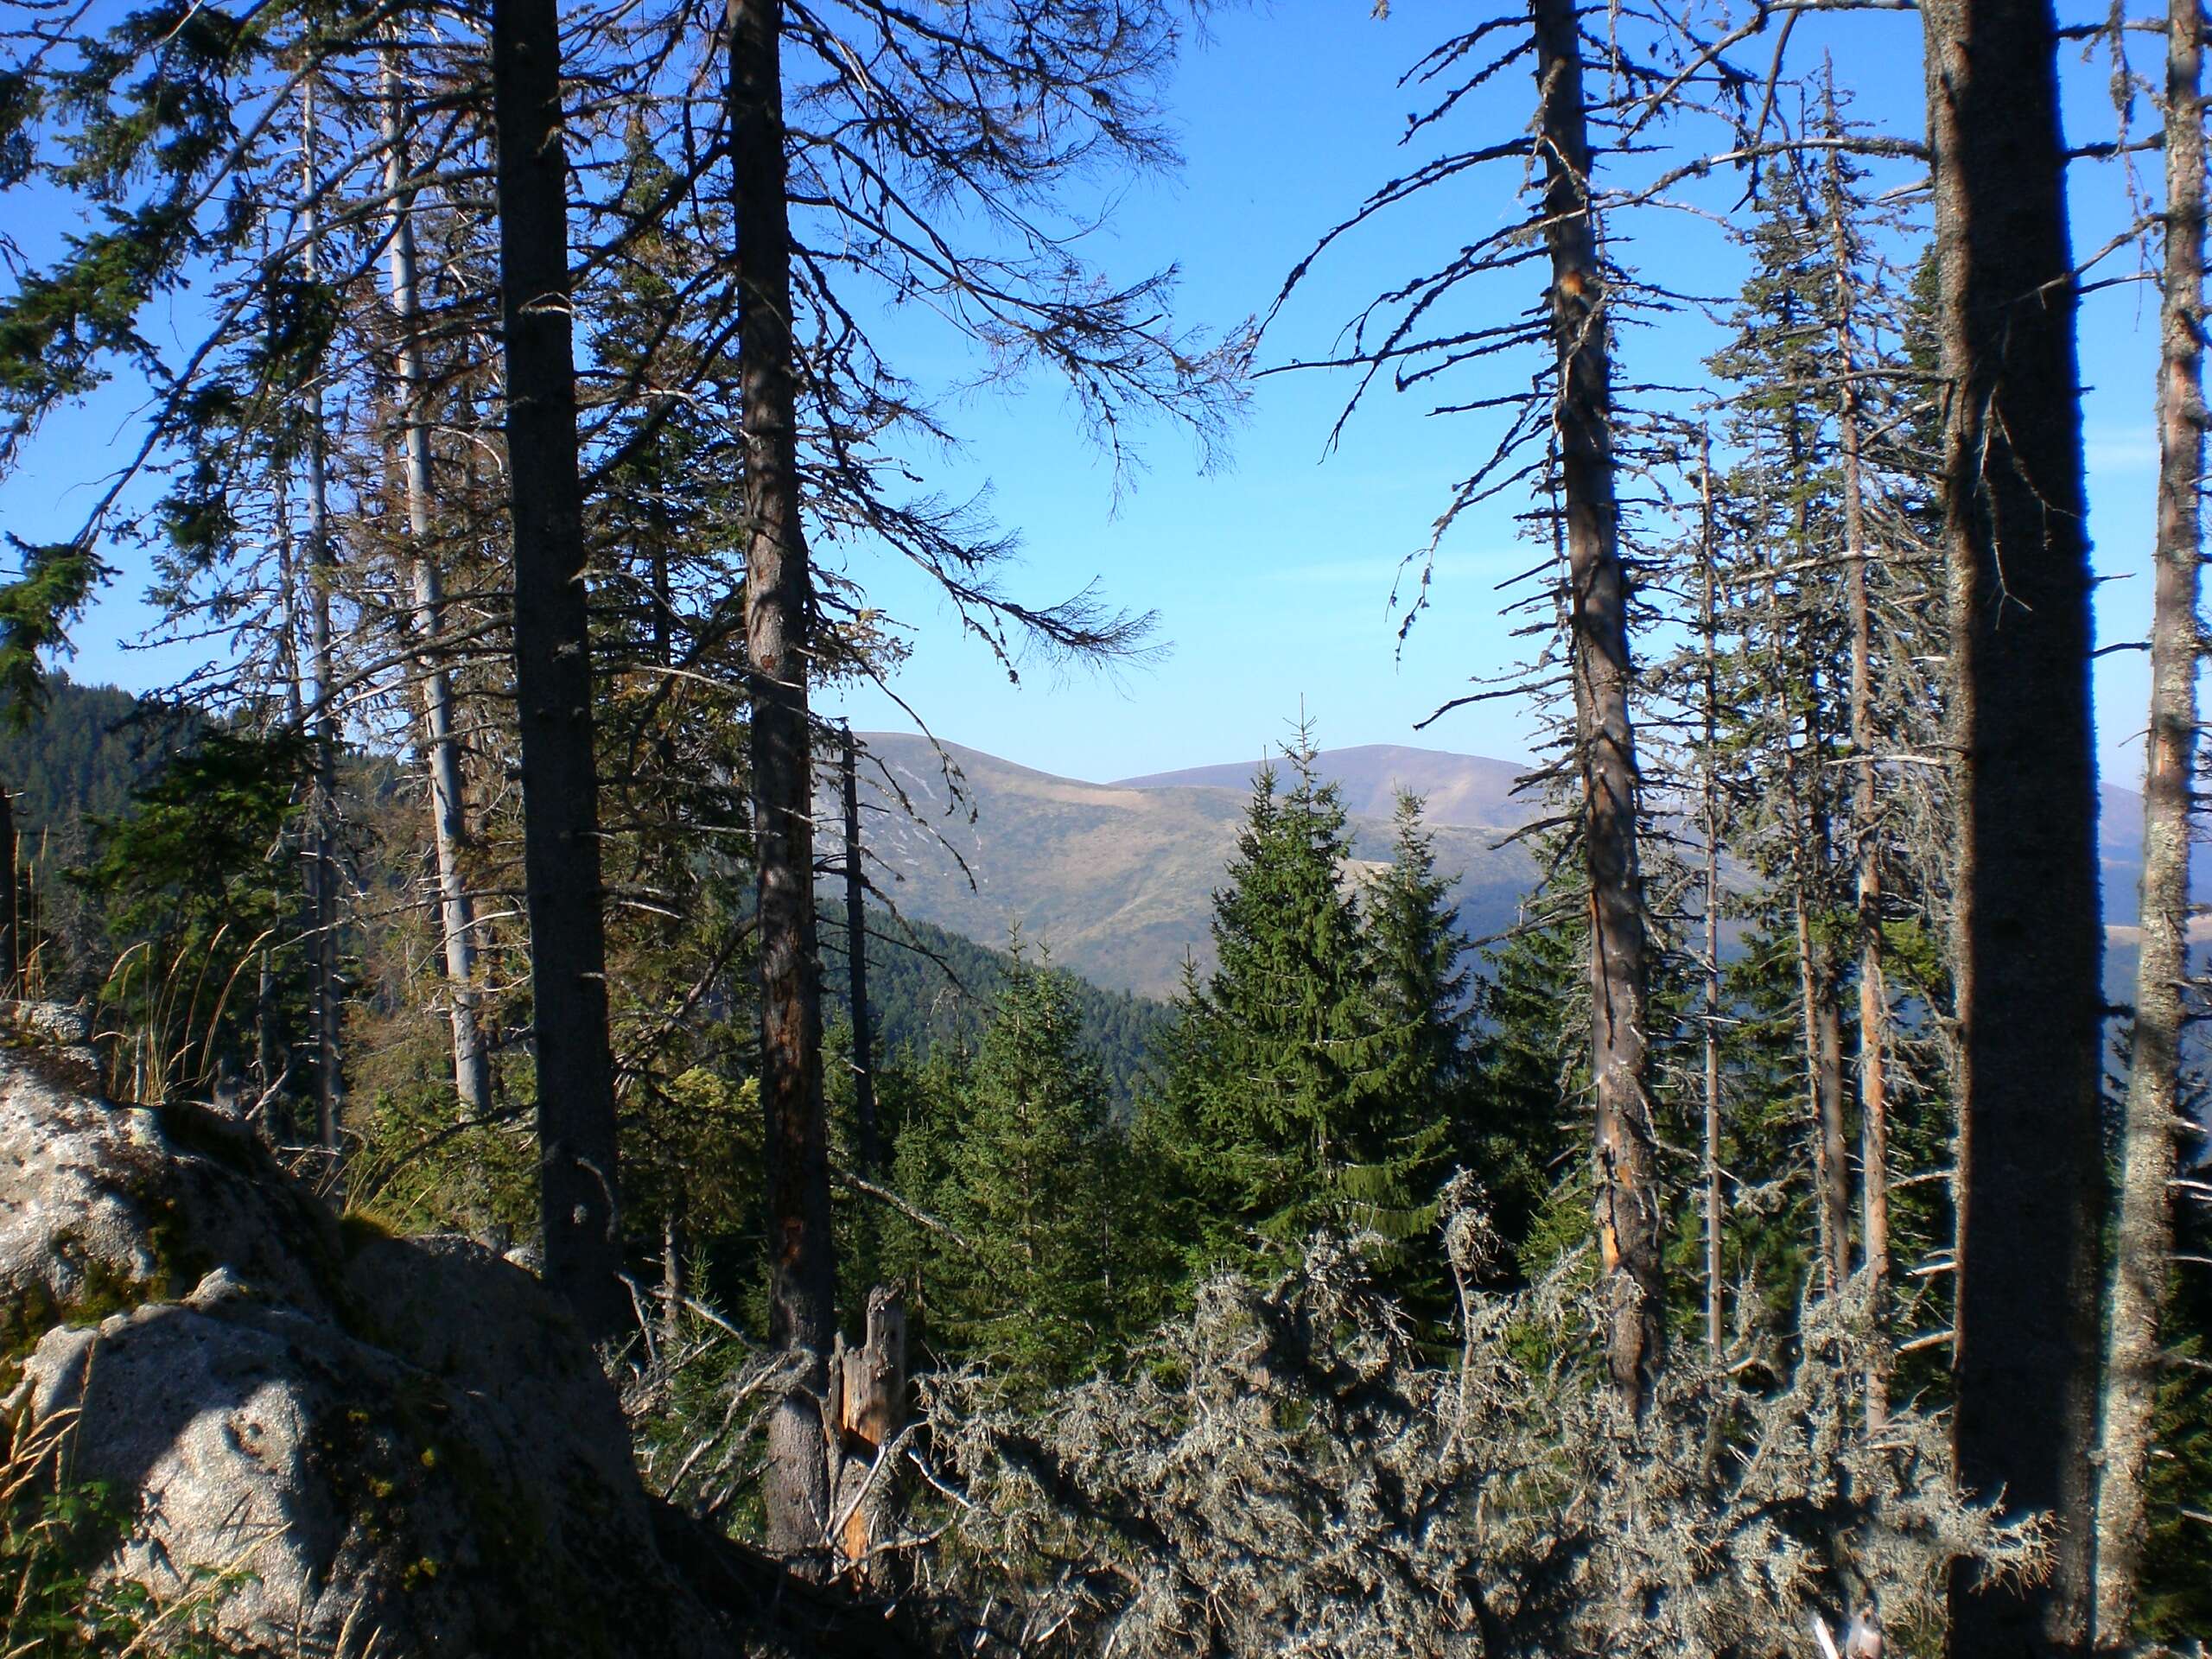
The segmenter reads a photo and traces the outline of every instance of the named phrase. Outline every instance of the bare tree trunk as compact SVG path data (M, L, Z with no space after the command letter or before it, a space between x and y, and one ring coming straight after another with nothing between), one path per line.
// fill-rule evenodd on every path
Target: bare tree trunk
M492 39L502 311L513 549L515 678L521 754L524 869L531 937L544 1274L594 1338L610 1338L629 1320L630 1303L623 1286L615 1095L610 1044L591 671L566 214L567 156L563 137L557 0L493 0Z
M797 391L780 71L780 0L730 0L730 122L737 236L742 279L741 361L747 505L751 529L746 576L747 641L753 679L750 750L756 856L761 1033L760 1093L765 1122L770 1240L769 1341L804 1357L798 1384L770 1421L766 1493L770 1548L795 1556L821 1547L831 1499L821 1399L835 1326L835 1281L821 1059L822 1022L813 872L812 774L809 705L811 582L800 511L797 449Z
M861 1584L889 1588L889 1563L870 1554L885 1531L895 1471L884 1464L885 1455L906 1425L906 1331L904 1305L899 1291L879 1286L869 1292L862 1348L847 1351L841 1337L836 1338L830 1370L830 1460L833 1471L835 1547L843 1570Z
M1555 410L1572 597L1571 630L1590 908L1596 1229L1611 1310L1607 1355L1614 1386L1639 1409L1663 1357L1662 1204L1658 1189L1649 1081L1646 931L1638 843L1638 782L1631 720L1626 582L1619 554L1605 283L1592 205L1586 113L1574 0L1530 0L1540 99L1537 137L1545 169L1544 232L1553 276L1548 298L1560 380Z
M462 774L450 674L442 656L442 582L434 548L429 395L421 344L417 265L411 194L407 188L406 135L395 44L385 63L385 185L391 200L392 231L388 247L391 296L398 333L394 353L402 397L401 413L408 537L416 597L424 735L456 1090L465 1115L480 1118L491 1105L490 1060L480 1024L473 900L459 861L467 836Z
M661 1310L661 1340L664 1347L673 1345L680 1337L681 1318L687 1294L685 1252L687 1246L683 1200L679 1193L670 1200L663 1217Z
M23 995L20 981L21 963L18 850L11 801L4 787L0 787L0 996L13 998Z
M317 723L314 787L314 903L316 918L317 1136L320 1146L334 1154L340 1148L344 1109L338 1041L340 995L336 937L337 873L334 848L336 732L332 690L329 588L334 560L328 522L326 424L321 370L317 365L309 391L307 454L308 567L315 588L310 647L317 677ZM315 81L311 76L302 83L303 270L310 285L318 278L320 264L318 129Z
M1700 445L1701 584L1700 627L1702 644L1702 796L1704 965L1703 1001L1705 1243L1706 1339L1709 1355L1717 1356L1722 1345L1724 1307L1722 1238L1723 1186L1719 1153L1721 1123L1719 1028L1722 1004L1718 910L1720 893L1719 876L1719 797L1718 770L1718 665L1713 518L1713 499L1709 432L1704 432Z
M1964 1659L2082 1651L2089 1639L2093 1538L2091 1456L2095 1433L2100 1197L2101 939L2089 677L2091 579L2085 528L2073 276L2050 0L1923 0L1947 414L1943 458L1959 824L1955 954L1961 1096L1955 1438L1959 1480L2018 1510L2050 1511L2057 1525L2053 1574L2039 1584L1985 1582L1970 1562L1955 1567L1950 1586L1952 1652Z
M849 959L849 993L851 1007L853 1057L859 1149L864 1173L874 1177L884 1168L874 1086L872 1023L867 979L865 907L865 876L857 783L857 746L849 725L844 733L842 764L842 804L844 820L844 867Z
M1814 1167L1818 1240L1828 1295L1840 1294L1848 1276L1848 1192L1840 1081L1840 1039L1833 983L1821 962L1821 947L1814 932L1803 864L1808 858L1801 853L1793 909L1799 972L1807 1082L1814 1141ZM1796 826L1800 836L1811 836L1810 811Z
M2202 55L2205 19L2198 0L2176 0L2169 6L2165 123L2166 203L2159 411L2161 452L2152 649L2152 695L2146 753L2140 954L2123 1140L2114 1272L2107 1314L2097 1514L2095 1637L2098 1648L2115 1651L2131 1646L2148 1521L2145 1487L2161 1364L2161 1322L2173 1235L2171 1196L2182 1109L2177 1086L2184 1025L2190 855L2190 798L2197 738L2195 683L2199 658L2200 502L2205 433L2202 335L2206 200Z
M255 1085L262 1113L262 1122L274 1142L277 1126L276 1090L287 1071L280 1029L280 1014L277 1005L276 973L272 952L265 948L259 952L257 967Z
M310 656L315 684L310 810L309 900L312 920L313 1018L318 1135L323 1145L334 1145L345 1104L341 1050L343 987L339 935L340 876L336 850L338 725L333 701L333 658L330 615L331 553L327 536L310 547Z
M1855 904L1859 947L1859 1102L1861 1122L1861 1233L1871 1308L1878 1327L1885 1324L1890 1268L1888 1236L1887 1050L1889 1013L1881 926L1883 846L1872 714L1872 628L1860 429L1852 317L1854 293L1852 257L1840 177L1840 158L1832 155L1829 165L1830 210L1837 286L1836 340L1840 381L1839 423L1851 646L1849 701L1850 739L1854 757ZM1866 1381L1866 1417L1876 1427L1886 1418L1886 1360L1871 1370ZM1828 93L1830 120L1834 121L1833 89Z

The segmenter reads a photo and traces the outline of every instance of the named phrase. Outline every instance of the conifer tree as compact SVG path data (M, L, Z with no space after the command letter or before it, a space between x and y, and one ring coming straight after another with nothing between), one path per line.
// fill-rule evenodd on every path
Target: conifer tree
M930 1281L931 1330L960 1356L985 1363L1016 1395L1032 1397L1081 1376L1101 1355L1117 1319L1110 1297L1116 1249L1110 1186L1122 1138L1110 1122L1104 1074L1081 1043L1077 1006L1065 976L1022 959L1018 952L974 1063L954 1099L950 1163L936 1188L934 1210L966 1243L939 1250Z
M1449 1125L1442 1103L1414 1087L1422 1068L1444 1065L1450 1040L1435 1000L1416 1013L1414 999L1439 995L1451 982L1436 943L1420 938L1420 923L1440 921L1433 870L1421 868L1418 824L1382 941L1367 930L1344 878L1351 842L1338 789L1319 779L1309 737L1288 753L1292 786L1281 794L1273 766L1261 769L1225 886L1216 893L1212 931L1218 963L1203 985L1189 972L1165 1065L1154 1134L1175 1160L1192 1226L1189 1267L1195 1274L1302 1238L1317 1227L1375 1231L1395 1246L1389 1267L1402 1275L1432 1218ZM1386 992L1381 979L1386 951L1397 982Z
M1588 1183L1580 1160L1573 1159L1576 1103L1586 1097L1589 1084L1586 1035L1575 1001L1586 966L1586 929L1571 893L1553 891L1544 912L1529 918L1484 954L1473 998L1480 1025L1467 1110L1455 1135L1462 1163L1481 1180L1518 1275L1530 1278L1550 1268L1560 1252L1588 1238Z

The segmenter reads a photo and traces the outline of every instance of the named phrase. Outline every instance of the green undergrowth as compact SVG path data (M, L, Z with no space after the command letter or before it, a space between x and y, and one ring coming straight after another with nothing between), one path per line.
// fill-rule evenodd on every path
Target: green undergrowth
M221 1599L242 1581L242 1574L201 1572L189 1575L181 1593L158 1599L142 1585L104 1574L101 1568L131 1541L136 1525L130 1510L105 1484L74 1478L71 1472L72 1416L62 1413L35 1422L26 1412L5 1426L5 1452L0 1458L0 1654L11 1659L100 1659L154 1650L175 1659L212 1659L224 1650L213 1633Z

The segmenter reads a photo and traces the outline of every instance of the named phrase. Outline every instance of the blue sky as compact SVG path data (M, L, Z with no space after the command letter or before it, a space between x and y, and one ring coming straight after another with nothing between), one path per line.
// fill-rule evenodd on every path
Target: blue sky
M1157 609L1170 656L1154 667L1055 683L1047 673L1015 688L977 650L950 639L925 594L878 575L875 587L924 626L898 690L944 736L1048 771L1096 779L1258 754L1306 710L1327 746L1398 741L1515 759L1529 753L1530 713L1510 701L1458 711L1418 734L1413 727L1478 673L1500 670L1520 654L1493 584L1534 562L1503 505L1459 524L1444 544L1434 601L1399 658L1389 595L1399 559L1425 544L1451 484L1484 449L1488 429L1467 416L1428 417L1421 399L1381 393L1363 406L1333 454L1323 445L1347 387L1338 377L1301 374L1262 379L1227 471L1201 477L1174 434L1154 435L1150 470L1116 512L1107 473L1075 438L1050 390L965 411L974 475L991 478L997 511L1025 534L1027 592L1056 594L1096 574L1117 601ZM1186 59L1174 93L1186 165L1176 179L1137 186L1122 201L1109 257L1116 264L1172 258L1182 267L1185 315L1224 324L1263 307L1319 233L1408 162L1395 141L1417 99L1396 79L1465 10L1433 0L1400 0L1380 22L1358 3L1298 0L1217 16L1212 43ZM2088 444L2098 569L2101 639L2140 638L2148 602L2156 303L2146 286L2133 283L2090 296L2082 322ZM1478 189L1377 226L1325 265L1269 334L1266 359L1319 353L1379 281L1513 214L1511 169L1499 168ZM1830 49L1861 120L1916 135L1923 111L1916 17L1872 12L1798 29L1790 64L1809 69ZM1688 213L1645 212L1628 226L1627 259L1684 289L1725 292L1740 269L1719 225ZM2098 687L2101 757L2113 782L2134 783L2146 680L2139 654L2101 658ZM1685 315L1659 329L1631 329L1618 347L1623 378L1691 383L1716 335L1702 319ZM2076 250L2099 247L2126 219L2125 193L2111 164L2076 164ZM2068 132L2076 142L2110 131L2105 67L2068 58ZM1503 136L1527 120L1530 92L1516 79L1462 114L1459 142ZM856 723L904 723L883 698L854 699ZM1527 377L1516 360L1488 370L1495 390Z
M1492 585L1535 560L1514 532L1509 504L1463 520L1443 545L1434 601L1399 658L1389 593L1399 559L1425 544L1451 485L1488 444L1479 421L1427 416L1420 399L1377 393L1326 455L1324 441L1348 387L1331 375L1300 374L1262 379L1223 470L1201 475L1188 442L1165 429L1146 435L1147 469L1119 499L1107 466L1079 437L1060 393L1046 385L963 395L950 411L964 450L927 459L934 484L956 496L988 486L995 514L1022 534L1025 560L1008 582L1024 598L1058 598L1096 578L1116 603L1158 612L1164 659L1104 676L1026 673L1020 687L957 626L918 579L861 549L850 567L880 605L912 626L913 654L894 686L940 735L1044 770L1096 779L1256 755L1306 711L1326 746L1395 741L1514 758L1528 753L1529 714L1511 702L1471 708L1415 734L1414 721L1520 652ZM1092 251L1122 275L1175 262L1185 320L1226 329L1263 307L1317 235L1408 163L1395 140L1417 99L1396 78L1466 10L1450 0L1397 0L1381 21L1359 0L1286 0L1272 7L1219 11L1179 71L1172 101L1186 163L1173 177L1113 181L1116 212ZM2094 537L2103 641L2139 638L2149 597L2155 298L2130 283L2091 296L2082 346ZM1269 334L1265 360L1319 353L1377 283L1516 214L1509 167L1469 189L1376 226L1322 266ZM1922 101L1916 18L1873 12L1806 22L1791 42L1791 67L1809 68L1831 49L1859 118L1903 134L1917 131ZM0 493L0 522L28 537L57 530L82 494L70 490L118 440L119 404L58 420ZM1616 228L1626 260L1681 289L1726 293L1739 270L1716 215L1738 192L1732 182L1689 203L1697 212L1648 212ZM79 630L76 677L151 687L191 665L186 656L122 650L151 618L137 599L143 572L129 570ZM2111 781L2134 783L2145 679L2139 655L2119 652L2098 666L2100 747ZM1624 378L1689 383L1717 335L1691 315L1625 335L1618 348ZM2126 219L2125 194L2111 165L2076 165L2076 250L2095 248ZM1461 111L1446 142L1495 141L1526 123L1531 91L1516 76ZM2109 133L2104 66L2068 63L2069 136L2078 142ZM869 691L849 701L855 725L905 725L891 700ZM960 372L936 342L915 340L922 378ZM1491 391L1526 380L1530 364L1496 365ZM2088 22L2103 9L2075 3L2061 16Z

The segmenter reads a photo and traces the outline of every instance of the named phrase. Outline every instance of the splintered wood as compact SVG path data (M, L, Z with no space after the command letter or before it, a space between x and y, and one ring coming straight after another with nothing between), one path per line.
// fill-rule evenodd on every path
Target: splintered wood
M846 1561L856 1567L866 1560L887 1492L887 1482L876 1479L876 1464L904 1425L906 1410L906 1325L902 1298L898 1290L877 1286L869 1294L863 1346L849 1350L840 1335L832 1351L830 1383L833 1395L826 1421L832 1425L829 1458L835 1501L832 1515L837 1545Z

